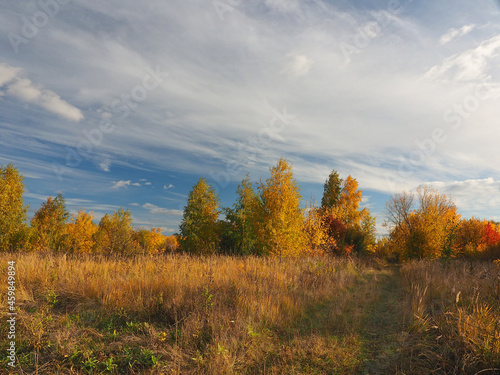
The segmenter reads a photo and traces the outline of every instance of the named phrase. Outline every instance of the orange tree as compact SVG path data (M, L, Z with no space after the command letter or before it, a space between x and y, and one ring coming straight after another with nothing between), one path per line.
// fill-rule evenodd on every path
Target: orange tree
M469 219L463 219L459 222L454 239L453 246L455 254L459 255L474 256L482 256L486 252L497 246L500 241L500 227L494 223L486 220L483 220L473 217Z
M332 171L329 176L324 185L324 190L321 207L325 229L328 235L327 247L330 252L337 253L349 253L354 250L357 251L372 251L375 245L375 220L366 208L360 209L360 205L362 200L362 191L358 189L359 185L356 179L349 175L346 179L341 179L336 171Z

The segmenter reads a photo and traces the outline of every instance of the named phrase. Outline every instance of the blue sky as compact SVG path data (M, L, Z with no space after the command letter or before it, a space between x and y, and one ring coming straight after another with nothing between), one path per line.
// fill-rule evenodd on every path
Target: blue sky
M233 204L236 185L247 172L255 182L268 176L268 169L282 156L291 162L304 199L321 200L322 185L331 170L357 178L365 196L364 205L373 211L381 234L386 200L394 193L431 183L443 193L451 194L463 215L500 220L499 110L500 82L500 9L496 1L421 2L413 1L237 0L101 1L58 0L26 1L5 0L0 5L0 164L13 163L25 175L26 197L32 214L48 196L63 193L70 211L93 210L97 220L122 206L131 209L136 227L161 227L166 234L177 231L189 190L203 176L217 189L224 207Z

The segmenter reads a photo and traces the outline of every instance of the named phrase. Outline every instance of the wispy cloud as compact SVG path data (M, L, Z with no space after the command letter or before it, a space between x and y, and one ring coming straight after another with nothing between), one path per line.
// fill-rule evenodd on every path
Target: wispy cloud
M174 185L172 184L167 185L169 186L165 185L162 187L166 190L168 190L174 188Z
M110 160L103 160L98 164L100 169L105 172L110 172L110 168L111 164Z
M458 37L466 35L472 31L475 27L475 25L471 24L467 25L465 25L462 27L458 29L452 28L449 29L446 34L442 35L438 42L442 45L443 45Z
M449 182L435 181L428 183L438 189L440 193L449 194L455 202L460 211L470 216L477 215L482 211L487 218L500 218L500 212L497 211L500 206L500 182L491 177L482 179L471 179L459 181L451 181Z
M148 212L152 214L171 215L176 216L180 216L184 215L182 210L172 209L162 208L150 203L145 203L142 207L150 211Z
M500 48L500 36L495 36L480 43L478 47L466 51L452 56L446 59L440 64L429 69L425 75L426 78L443 82L474 82L489 79L490 60L495 56Z

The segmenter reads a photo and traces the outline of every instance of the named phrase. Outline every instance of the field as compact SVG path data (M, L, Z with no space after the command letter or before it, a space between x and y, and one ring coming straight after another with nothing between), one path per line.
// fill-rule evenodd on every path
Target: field
M19 311L16 323L16 344L19 367L12 373L27 374L346 374L493 374L500 365L500 270L491 262L450 261L446 262L413 261L396 267L375 259L321 257L317 258L273 258L217 256L209 257L192 257L184 255L148 256L121 259L96 256L69 257L63 255L4 253L0 256L0 275L7 275L8 261L16 261L16 305ZM7 283L0 284L3 317L7 311ZM2 350L6 353L8 325L5 318L2 322ZM9 373L8 359L1 356L0 372Z

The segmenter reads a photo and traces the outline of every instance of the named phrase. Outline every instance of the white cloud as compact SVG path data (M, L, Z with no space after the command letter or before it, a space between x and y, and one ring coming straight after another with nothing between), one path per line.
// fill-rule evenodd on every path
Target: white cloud
M478 47L466 51L452 56L444 60L442 64L434 66L425 73L424 77L433 80L445 82L471 82L485 81L489 79L488 72L491 67L489 63L491 59L495 56L500 48L500 36L495 36L480 43Z
M173 184L172 184L167 185L169 186L165 185L162 187L166 190L171 189L175 187Z
M109 172L110 170L111 163L110 160L104 160L98 164L101 170L105 172Z
M305 55L292 53L287 55L287 58L290 60L282 71L281 74L287 74L297 76L301 76L306 75L309 71L314 61L310 59Z
M463 36L471 32L475 27L475 25L471 24L467 25L465 25L459 29L451 28L448 30L446 34L442 35L438 42L442 45L443 45L449 42L453 39L460 36Z
M152 184L152 183L148 181L147 183L146 181L144 185L149 186L153 185Z
M131 184L133 186L139 187L142 185L140 183L136 182Z
M132 185L131 184L131 180L125 180L127 181L122 180L120 181L114 181L112 186L111 189L117 189Z
M72 121L78 122L84 118L83 114L79 109L63 100L59 95L52 91L44 88L34 83L30 80L19 76L22 71L22 69L2 64L0 67L0 87L7 84L6 93L24 102L32 103L46 109L48 111Z
M0 87L1 87L7 83L8 83L18 76L18 74L23 70L20 68L18 68L10 66L6 64L0 64Z
M297 0L265 0L265 4L270 8L281 12L288 12L295 11L299 9L299 4Z
M138 206L140 206L140 204L136 203L132 203L129 205L137 207Z
M180 216L184 215L182 210L172 209L162 208L150 203L145 203L142 207L150 211L148 212L152 214L171 215L176 216Z
M483 218L488 219L494 219L499 217L500 213L497 208L500 207L500 182L491 177L483 179L471 179L459 181L453 181L447 182L437 181L429 182L429 184L437 189L440 193L449 194L457 205L458 210L466 216L474 216L482 218L485 215L491 215Z

